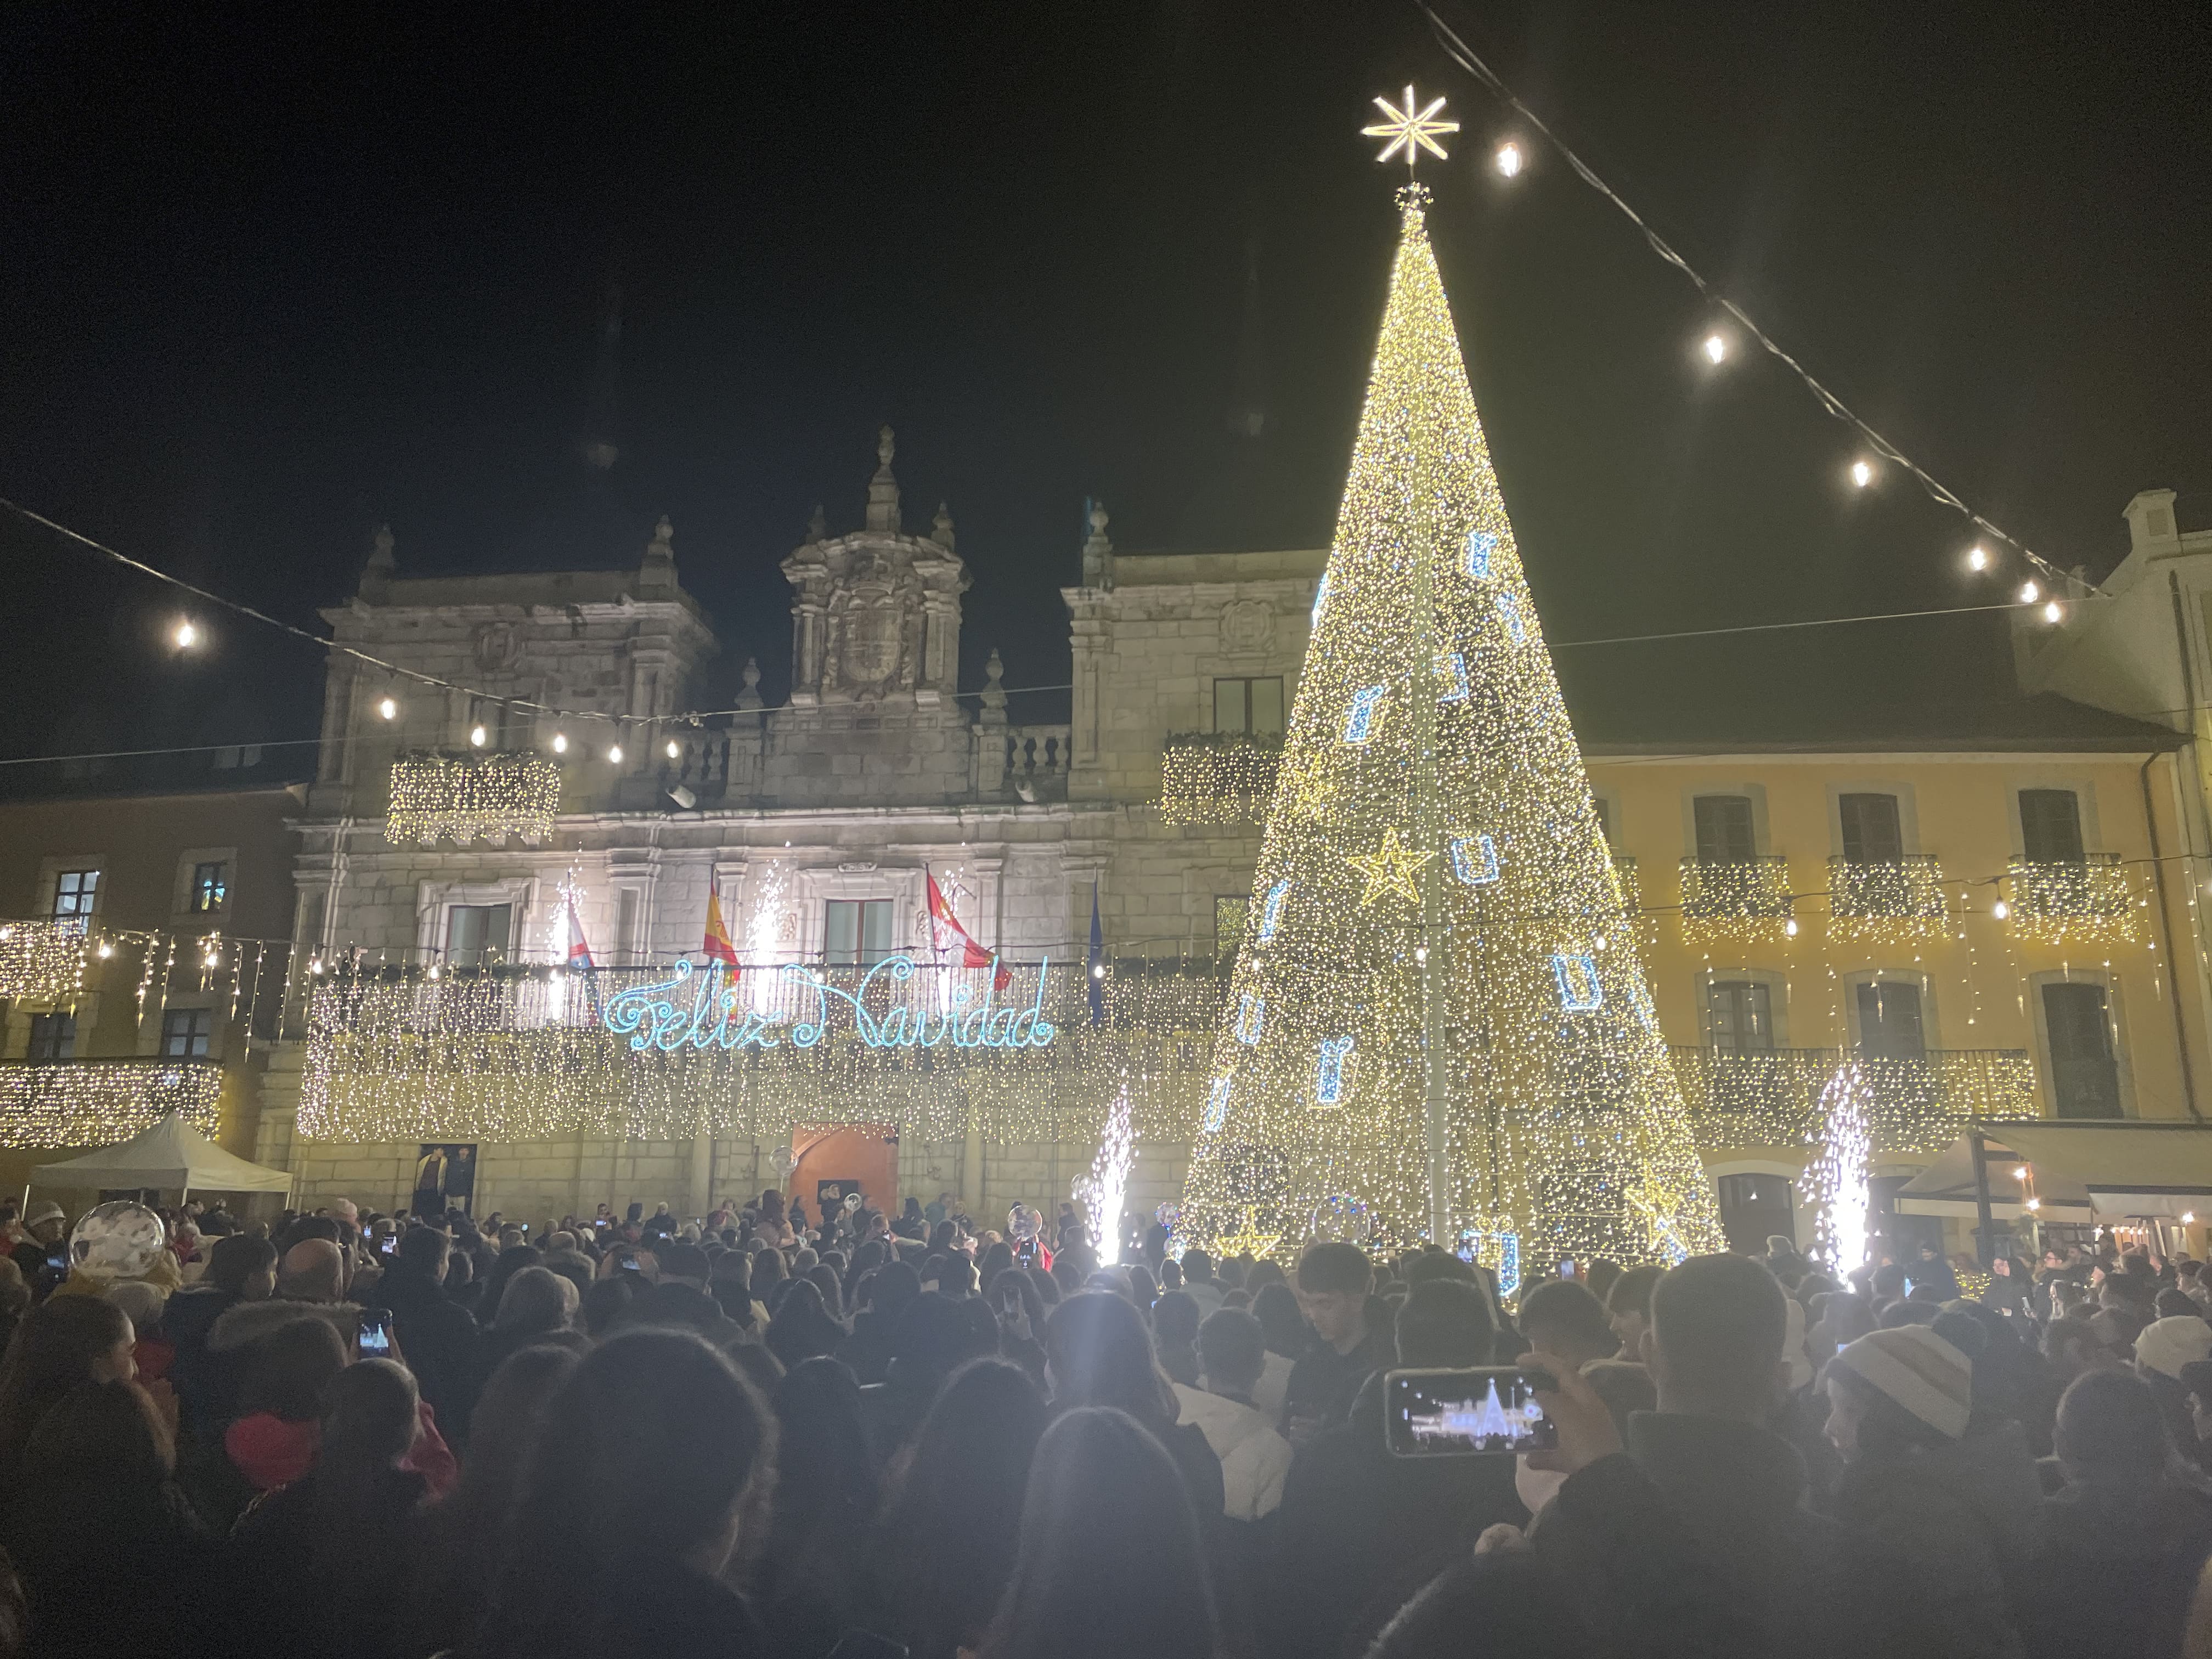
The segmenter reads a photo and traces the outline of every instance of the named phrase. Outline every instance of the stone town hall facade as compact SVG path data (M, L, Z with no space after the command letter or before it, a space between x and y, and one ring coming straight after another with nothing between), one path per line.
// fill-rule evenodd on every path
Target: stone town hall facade
M906 530L886 428L860 529L832 536L820 514L781 566L792 586L793 686L782 707L763 708L749 662L738 709L692 724L655 721L696 708L714 632L680 582L665 520L635 569L420 579L400 576L383 537L353 598L326 613L340 647L471 690L440 692L333 651L325 690L321 766L299 827L297 948L316 963L313 1034L280 1045L264 1086L256 1155L299 1174L302 1193L404 1203L426 1142L473 1146L475 1208L531 1217L633 1200L686 1210L777 1182L786 1146L802 1158L790 1186L812 1200L817 1176L960 1194L983 1215L1063 1192L1090 1161L1100 1118L1139 1048L1145 1104L1132 1197L1147 1206L1178 1189L1219 959L1234 949L1259 838L1249 802L1191 815L1160 810L1164 742L1176 733L1208 778L1267 766L1294 685L1326 550L1117 556L1094 508L1079 586L1062 590L1073 619L1073 689L1069 726L1010 726L995 654L980 693L957 686L965 568L942 507L927 535ZM924 869L934 874L968 932L1013 966L1009 995L1029 1001L1048 975L1065 1051L988 1088L969 1086L949 1052L886 1061L896 1075L800 1072L740 1109L722 1081L651 1082L660 1112L580 1083L516 1055L559 1026L591 1025L580 987L544 983L565 953L572 903L603 1000L699 954L710 892L747 966L738 994L766 997L782 962L862 969L888 951L930 955ZM533 752L561 766L559 817L541 842L395 844L385 823L393 762L403 754ZM1083 1012L1094 891L1115 1004L1102 1024ZM1128 1034L1132 991L1179 1011L1165 1029ZM363 1037L379 1012L399 1036Z

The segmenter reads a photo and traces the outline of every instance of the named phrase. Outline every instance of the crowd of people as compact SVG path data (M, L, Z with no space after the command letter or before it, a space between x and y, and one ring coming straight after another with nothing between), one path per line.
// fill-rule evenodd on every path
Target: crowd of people
M1316 1242L1288 1264L1171 1249L1154 1228L1127 1265L1102 1267L1073 1208L981 1230L947 1201L808 1216L773 1191L690 1220L637 1206L530 1227L462 1213L366 1215L347 1202L253 1225L197 1206L166 1215L167 1247L144 1273L105 1279L70 1260L58 1209L0 1210L0 1654L315 1654L319 1659L500 1659L637 1652L665 1659L1443 1659L1462 1654L2211 1655L2212 1279L2198 1262L2079 1249L2004 1265L1974 1298L1933 1252L1832 1278L1789 1246L1641 1267L1589 1261L1504 1297L1486 1270L1431 1247L1388 1254ZM1518 1364L1555 1427L1556 1448L1512 1455L1404 1455L1391 1447L1386 1372Z

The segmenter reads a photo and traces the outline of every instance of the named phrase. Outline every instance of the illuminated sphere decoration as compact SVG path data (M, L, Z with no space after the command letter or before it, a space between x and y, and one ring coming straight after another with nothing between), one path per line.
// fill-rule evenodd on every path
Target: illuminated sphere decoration
M69 1251L72 1269L99 1278L115 1279L141 1278L154 1263L165 1247L166 1231L159 1215L133 1200L114 1200L100 1205L83 1214L71 1232Z
M1533 1260L1604 1255L1623 1263L1667 1261L1723 1247L1717 1214L1640 964L1632 908L1606 845L1473 397L1416 185L1401 191L1401 231L1370 382L1221 1023L1182 1203L1182 1230L1196 1245L1275 1234L1291 1254L1312 1238L1358 1231L1377 1249L1458 1239L1467 1227L1515 1236Z

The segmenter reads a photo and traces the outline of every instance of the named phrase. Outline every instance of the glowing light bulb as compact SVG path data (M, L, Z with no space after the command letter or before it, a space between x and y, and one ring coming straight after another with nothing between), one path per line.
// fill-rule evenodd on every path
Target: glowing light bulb
M1420 945L1416 947L1414 954L1417 963L1425 964L1428 956L1428 951L1426 945Z
M2185 1212L2180 1218L2185 1224L2193 1224L2195 1218L2193 1212Z
M195 624L187 618L178 623L173 634L176 646L181 649L190 649L198 642L199 633Z
M103 960L112 957L114 950L112 942L104 939L97 945L96 955Z
M2026 1200L2025 1206L2029 1212L2035 1212L2039 1210L2040 1206L2039 1199L2031 1197Z
M428 977L434 981L441 977L441 967L437 963L432 963L428 970Z
M2009 915L2009 907L2007 902L2001 898L1994 902L1991 908L1991 914L1996 920L2003 921Z
M611 763L618 765L622 763L623 757L622 748L619 744L611 745L607 752L607 759Z
M2019 601L2023 605L2035 604L2041 596L2040 586L2033 579L2024 583L2019 592Z
M1794 918L1786 921L1784 929L1785 936L1793 938L1796 936L1799 931L1799 924Z
M568 741L564 733L557 732L552 737L550 747L556 755L565 753L568 746Z
M395 720L399 713L398 706L395 699L387 696L380 700L377 708L380 715L384 720L390 721Z
M2047 623L2057 624L2063 619L2063 610L2059 602L2054 599L2045 604L2043 610L2043 617Z
M672 760L678 758L680 754L680 747L677 740L672 739L665 744L665 750L666 757Z
M1091 975L1095 980L1103 980L1105 975L1105 969L1103 963L1093 965L1091 970Z
M488 742L488 734L485 727L480 724L472 727L470 733L470 741L472 746L482 747Z
M1850 469L1850 476L1854 485L1861 489L1869 487L1875 477L1875 468L1869 461L1862 459L1853 462Z
M1723 362L1728 354L1728 340L1717 331L1708 335L1703 343L1702 349L1704 355L1711 363L1717 365Z
M2016 1166L2013 1172L2014 1177L2017 1180L2024 1182L2028 1178L2029 1171L2026 1165Z
M1981 545L1978 544L1971 550L1966 556L1966 562L1970 569L1978 572L1984 570L1990 563L1990 556L1986 549Z
M1522 169L1525 163L1525 156L1517 143L1509 141L1499 145L1495 152L1494 163L1500 175L1509 179L1516 177Z
M320 957L311 959L309 965L311 974L316 976L321 976L325 971L325 965Z

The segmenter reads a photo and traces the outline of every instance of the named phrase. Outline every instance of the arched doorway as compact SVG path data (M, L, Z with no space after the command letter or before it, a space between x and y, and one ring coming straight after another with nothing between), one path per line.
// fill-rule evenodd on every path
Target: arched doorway
M867 1206L890 1214L896 1212L898 1136L896 1127L889 1125L800 1126L793 1127L792 1146L797 1159L787 1186L787 1197L803 1199L809 1214L818 1221L821 1185L825 1182L857 1182Z

